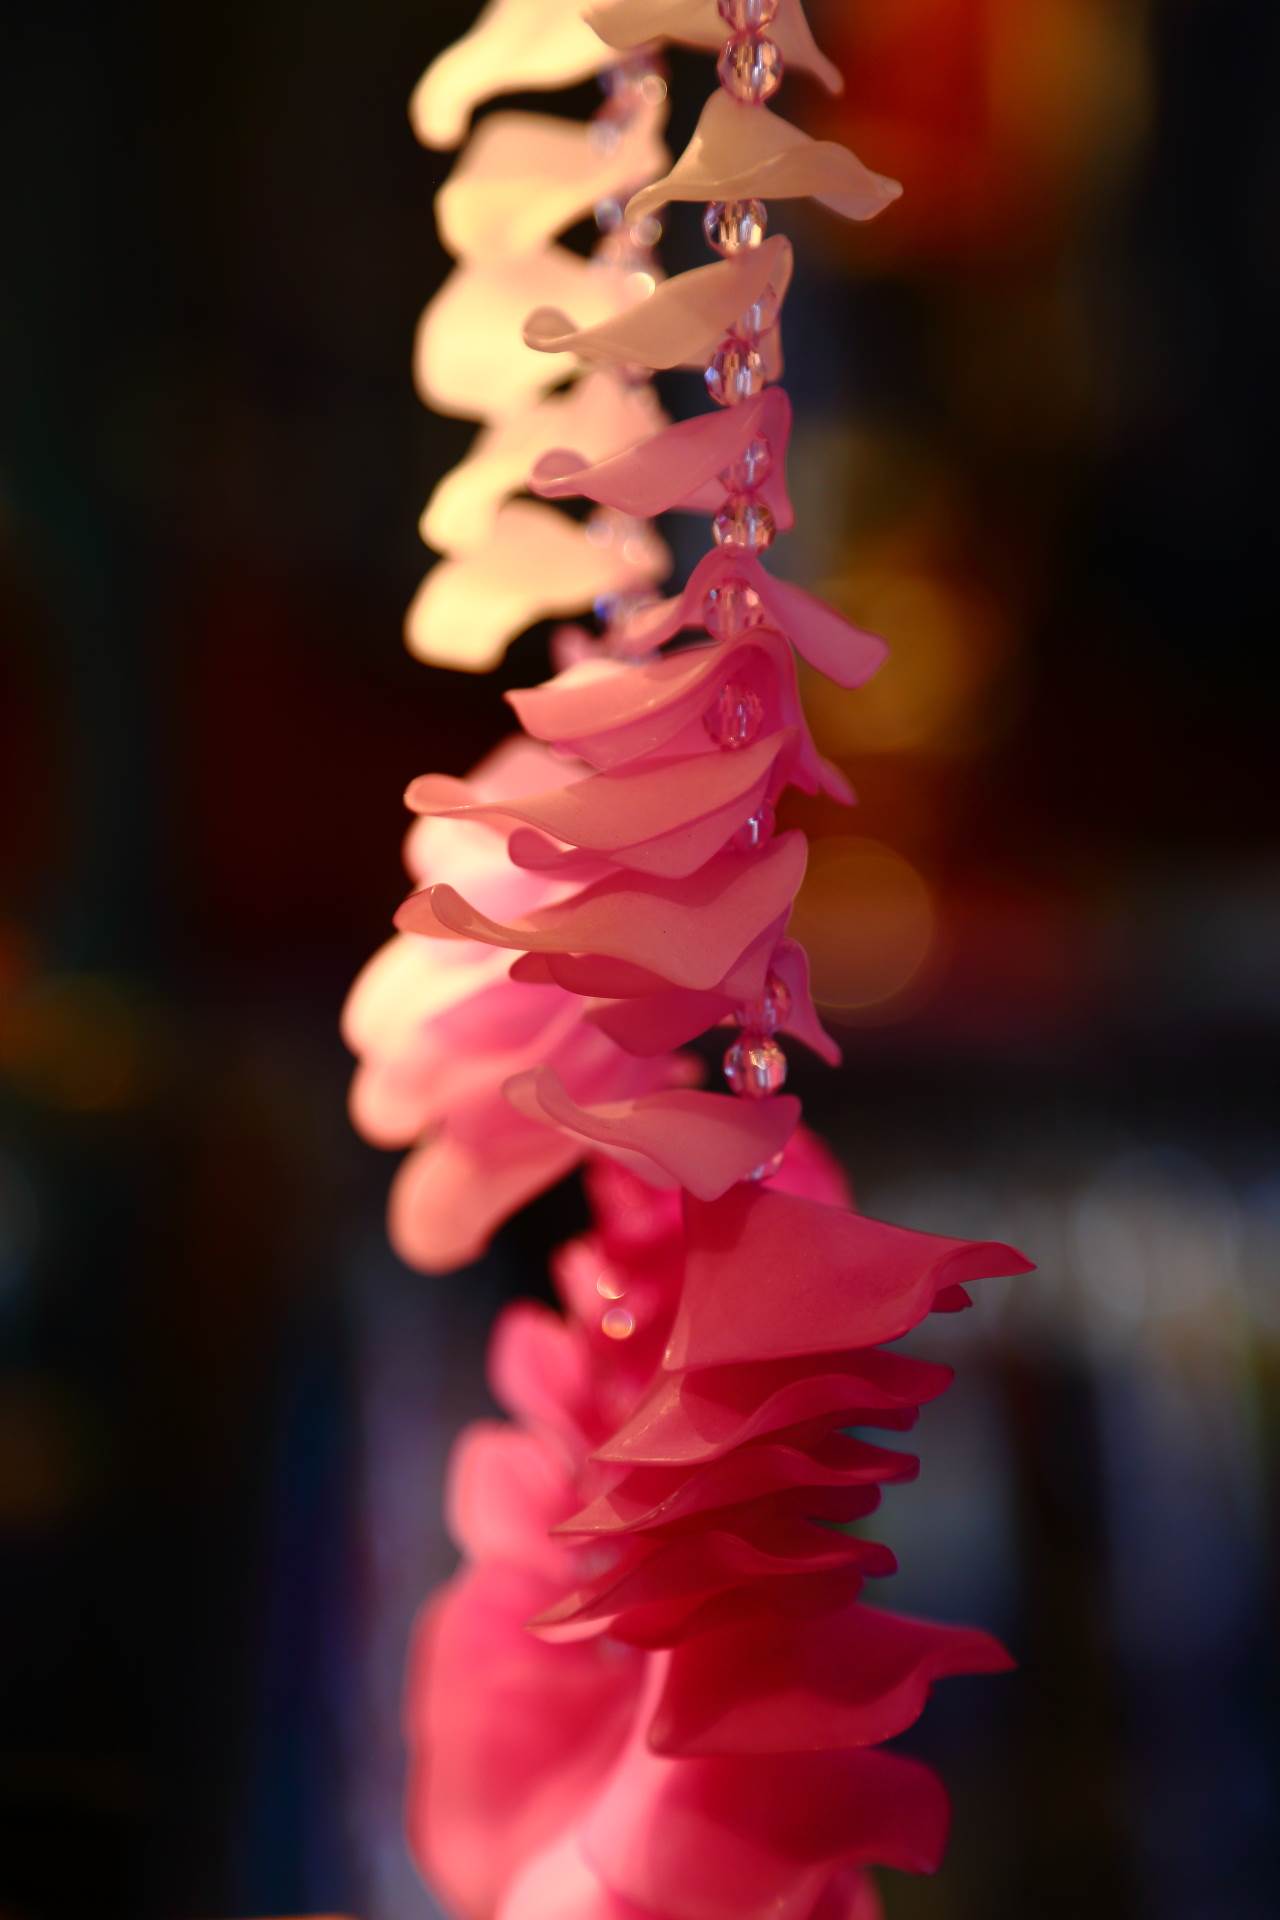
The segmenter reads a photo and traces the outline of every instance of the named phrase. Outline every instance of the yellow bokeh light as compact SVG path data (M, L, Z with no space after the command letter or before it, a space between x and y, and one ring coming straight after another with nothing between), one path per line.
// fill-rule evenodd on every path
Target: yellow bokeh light
M809 951L814 998L820 1007L849 1012L882 1006L898 997L917 979L935 946L937 927L935 906L928 884L905 857L870 839L841 836L818 841L811 850L808 872L795 907L789 932Z

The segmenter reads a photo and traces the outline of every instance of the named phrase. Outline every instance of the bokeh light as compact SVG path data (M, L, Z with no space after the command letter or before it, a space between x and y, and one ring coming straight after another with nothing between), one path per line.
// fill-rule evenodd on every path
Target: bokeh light
M849 1013L882 1007L898 998L918 978L935 944L936 912L930 888L917 870L902 855L871 839L834 835L812 845L807 875L792 917L790 933L809 950L814 996L820 1007Z

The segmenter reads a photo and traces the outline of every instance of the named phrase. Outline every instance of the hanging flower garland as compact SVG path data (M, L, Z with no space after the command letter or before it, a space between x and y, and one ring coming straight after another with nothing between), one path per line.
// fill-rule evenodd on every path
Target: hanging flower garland
M680 594L660 601L629 577L602 594L603 638L562 643L563 671L509 698L523 731L465 781L428 775L410 787L409 865L417 885L348 1005L356 1121L371 1138L412 1147L392 1193L392 1236L408 1259L440 1271L479 1252L502 1217L582 1162L596 1224L554 1260L561 1312L519 1304L499 1320L489 1382L508 1418L464 1433L452 1463L447 1512L463 1568L422 1614L407 1687L410 1839L423 1872L457 1914L488 1920L869 1920L880 1911L868 1868L934 1869L946 1839L946 1795L929 1769L881 1749L919 1715L934 1679L1009 1664L989 1635L890 1615L864 1602L864 1583L893 1572L893 1556L862 1529L886 1484L912 1477L916 1460L850 1430L905 1430L948 1383L948 1370L886 1349L929 1315L968 1306L967 1282L1028 1269L1012 1249L916 1233L862 1217L787 1092L786 1039L838 1061L811 999L805 953L786 933L807 853L803 834L777 831L775 805L786 787L852 797L812 742L797 689L795 654L845 688L867 680L885 649L762 563L791 524L781 318L794 261L788 240L770 233L768 200L812 196L852 220L873 217L899 192L840 147L814 142L768 109L789 61L834 84L795 0L616 0L587 12L541 0L494 0L472 35L428 73L417 106L430 137L459 137L469 103L501 85L556 84L619 56L630 97L665 39L716 51L719 84L684 155L619 212L630 245L672 199L704 202L711 263L595 308L575 267L561 295L544 272L548 222L520 208L523 253L500 260L513 300L524 276L523 351L553 371L493 377L516 411L486 429L452 501L484 501L484 534L441 562L505 590L512 552L526 594L486 630L486 658L511 620L565 610L538 579L538 541L509 548L511 516L582 497L630 531L673 509L710 517L714 543ZM690 421L624 430L640 369L699 367L714 408ZM474 231L510 235L494 211L512 154L488 120L442 198L487 181ZM458 652L436 569L411 628L429 658ZM706 1090L682 1045L724 1025L723 1091ZM593 380L607 380L617 438L572 413ZM447 286L425 326L432 393ZM569 366L586 372L569 395L548 392ZM458 270L499 284L491 256ZM555 222L575 202L557 173ZM525 480L542 504L507 500Z

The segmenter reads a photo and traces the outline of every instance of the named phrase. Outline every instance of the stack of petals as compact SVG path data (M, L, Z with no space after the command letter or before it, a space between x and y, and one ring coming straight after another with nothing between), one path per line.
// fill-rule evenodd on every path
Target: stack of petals
M496 112L481 122L436 200L439 234L458 264L422 316L415 351L415 378L422 397L434 410L483 423L466 459L439 483L421 518L421 537L444 557L428 573L406 617L410 651L430 663L480 672L498 664L512 639L539 618L577 615L620 596L645 595L670 567L667 549L648 526L605 512L585 526L541 505L517 498L538 455L568 439L601 457L654 430L664 419L650 386L597 373L557 392L579 370L567 356L539 356L521 341L521 322L539 301L566 302L595 321L621 315L656 284L649 235L658 227L623 221L623 203L664 166L665 82L644 63L609 78L604 106L590 124L529 112ZM617 58L565 0L493 0L468 38L439 56L415 93L412 114L419 136L431 147L453 147L466 135L472 110L497 92L558 86L605 69ZM588 259L558 243L558 236L595 211L604 237Z
M428 74L415 108L430 137L458 137L472 103L498 85L550 84L666 41L719 50L721 83L683 156L621 213L632 235L671 199L709 200L704 229L720 259L601 309L573 272L553 289L544 248L574 199L563 176L547 222L487 187L486 154L508 138L495 116L446 190L442 219L485 239L475 311L519 298L524 345L485 383L464 352L447 377L436 351L450 287L427 317L427 391L449 406L464 383L530 403L519 428L495 424L432 503L433 523L471 528L454 573L512 596L466 659L479 665L499 651L511 624L556 608L554 540L535 529L560 499L584 498L630 539L663 512L712 515L716 544L675 596L612 595L606 633L547 683L508 695L523 731L466 780L427 774L409 788L411 895L348 1003L356 1124L383 1144L412 1146L393 1193L392 1234L407 1258L437 1271L475 1256L512 1209L583 1162L596 1225L553 1262L562 1312L520 1304L498 1323L489 1384L510 1420L469 1429L454 1455L448 1505L463 1568L423 1612L408 1684L409 1829L417 1861L453 1912L478 1920L872 1920L880 1911L869 1868L932 1871L946 1840L946 1794L931 1771L880 1747L914 1722L935 1679L1009 1664L986 1633L907 1619L866 1603L865 1583L893 1573L893 1555L864 1530L887 1484L912 1478L917 1462L864 1434L906 1429L947 1384L948 1370L889 1349L931 1315L968 1306L967 1283L1029 1268L1012 1248L925 1235L863 1217L786 1093L785 1037L837 1063L788 924L807 861L804 834L778 830L777 805L788 787L849 802L849 784L815 749L798 692L796 658L846 689L875 673L884 645L766 567L763 555L792 524L781 315L794 264L789 241L768 233L764 198L812 197L851 220L877 215L899 191L840 148L812 141L766 108L787 61L833 83L796 0L596 0L492 0L473 33ZM593 391L618 408L639 402L638 370L699 367L717 409L686 422L604 427ZM704 1090L683 1045L727 1026L726 1094ZM638 138L635 100L619 139Z
M894 1615L864 1603L864 1582L893 1571L892 1554L852 1527L875 1511L881 1485L913 1477L915 1459L847 1430L905 1430L949 1382L949 1370L883 1349L928 1314L966 1305L965 1281L1027 1267L1011 1249L918 1235L857 1216L822 1151L801 1131L768 1189L741 1186L716 1203L678 1202L606 1163L592 1170L596 1230L560 1252L553 1271L565 1314L530 1304L509 1308L494 1333L490 1385L514 1424L478 1423L460 1438L450 1472L449 1517L465 1566L423 1611L412 1650L406 1701L409 1836L421 1868L453 1912L513 1920L773 1920L870 1920L879 1910L867 1869L933 1870L946 1840L946 1795L927 1767L876 1748L916 1720L937 1678L1004 1669L1008 1656L987 1634Z

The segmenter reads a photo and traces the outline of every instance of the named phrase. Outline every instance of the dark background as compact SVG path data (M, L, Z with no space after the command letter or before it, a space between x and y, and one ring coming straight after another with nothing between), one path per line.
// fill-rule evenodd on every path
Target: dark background
M400 896L401 788L427 767L462 772L502 731L498 687L542 676L546 636L521 641L502 675L476 682L412 664L397 631L423 567L415 516L468 432L418 409L407 369L416 314L443 274L429 203L450 162L413 145L404 106L418 72L470 15L463 3L97 9L54 1L11 13L4 34L3 436L0 456L0 1898L3 1920L344 1911L372 1920L429 1914L398 1837L397 1680L411 1608L451 1559L435 1514L447 1436L479 1404L484 1329L502 1297L540 1287L544 1250L578 1216L571 1192L540 1202L476 1272L434 1282L403 1272L382 1244L388 1163L346 1130L338 1005ZM1280 1910L1275 1807L1280 1188L1280 879L1274 719L1265 699L1276 630L1271 372L1280 300L1280 28L1269 0L831 0L813 22L851 79L838 109L797 83L782 106L907 181L908 199L871 234L796 213L801 272L787 312L803 531L781 560L886 631L896 662L862 705L815 696L815 725L861 791L855 824L812 811L814 835L892 849L882 919L925 901L927 960L847 1016L845 1073L802 1075L812 1117L841 1147L869 1210L921 1226L1016 1239L1041 1267L926 1343L961 1379L926 1423L922 1484L888 1503L901 1605L995 1625L1023 1661L1010 1681L956 1684L919 1736L957 1789L957 1839L941 1880L889 1890L897 1918L1256 1920ZM710 79L704 62L673 65L679 145ZM670 258L696 257L678 220Z

